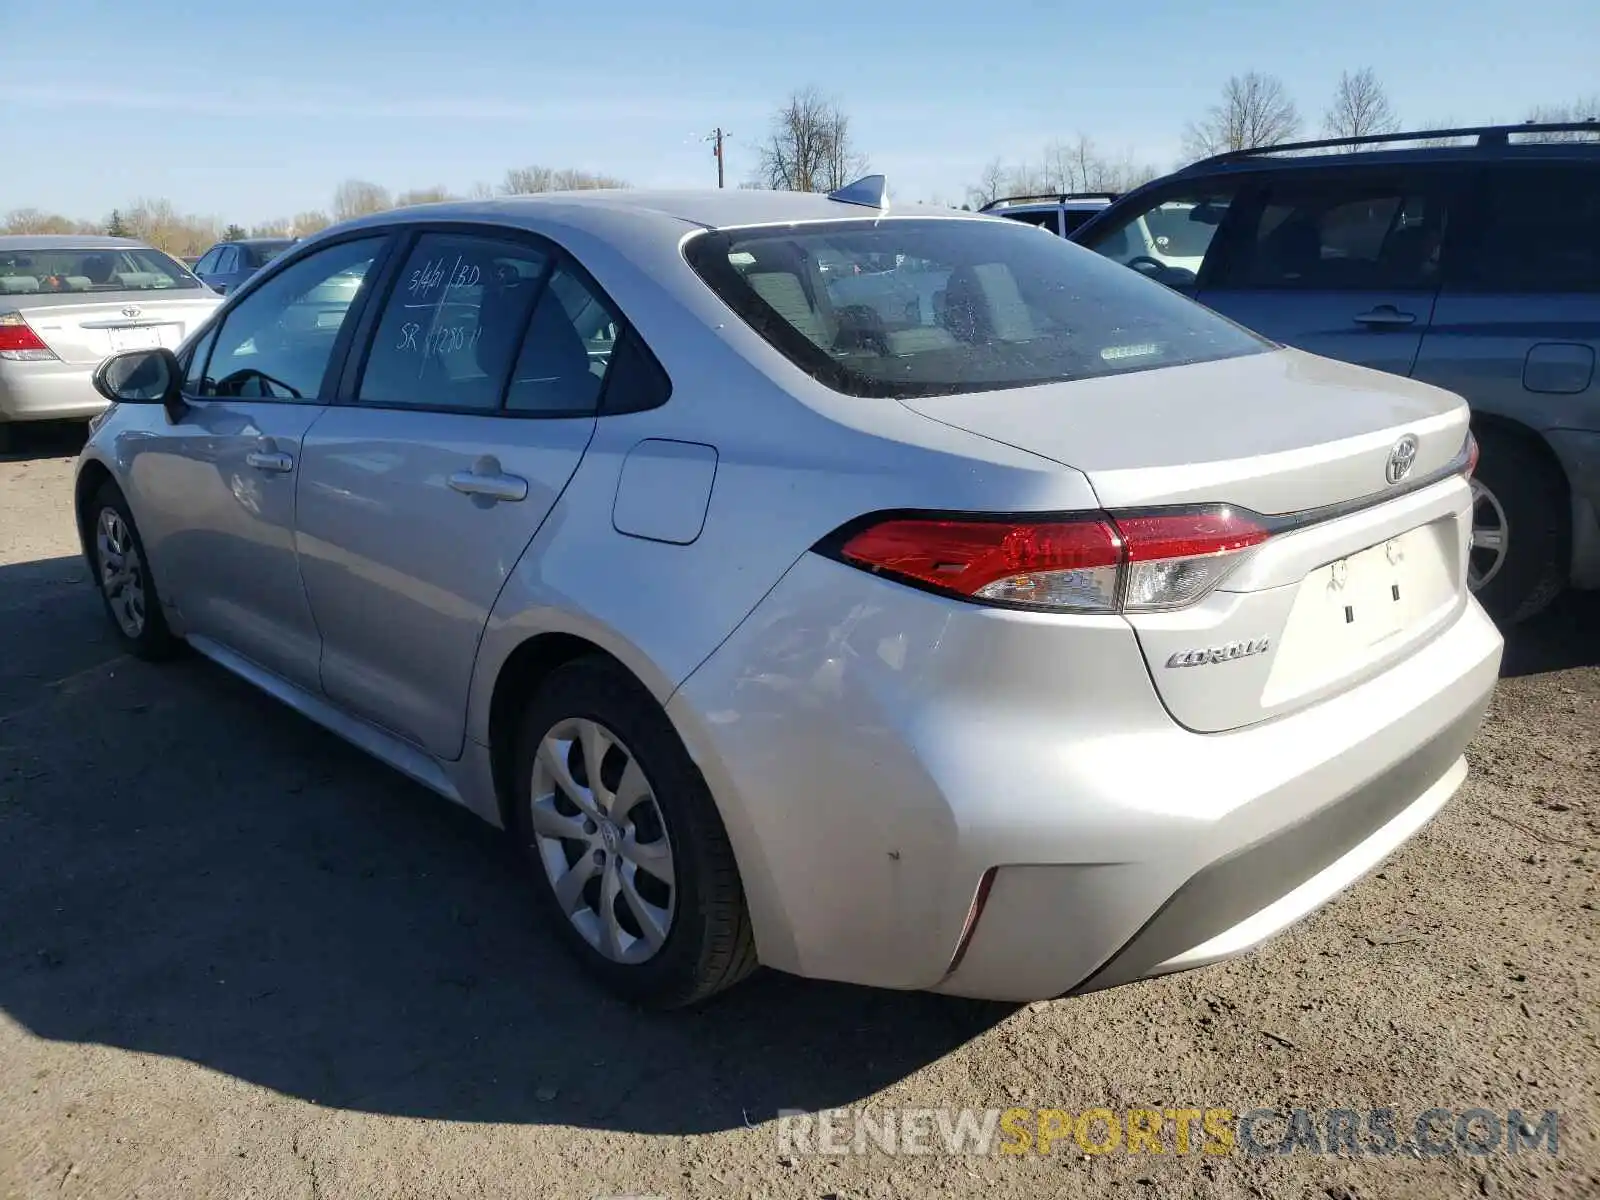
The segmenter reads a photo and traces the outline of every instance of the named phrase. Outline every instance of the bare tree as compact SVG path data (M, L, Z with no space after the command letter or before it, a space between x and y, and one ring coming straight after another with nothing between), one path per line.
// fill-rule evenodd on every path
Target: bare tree
M563 191L623 188L627 186L625 181L599 173L573 168L565 168L555 171L553 176L554 190Z
M1123 193L1162 174L1155 166L1138 162L1130 150L1115 158L1103 155L1088 135L1079 134L1070 142L1055 142L1045 148L1042 165L1022 164L1009 166L997 158L987 164L978 182L967 188L968 201L977 207L1003 195L1053 195L1062 193L1108 191Z
M213 218L179 213L169 199L141 199L125 210L119 210L119 216L131 235L171 254L182 256L198 255L219 239L220 224Z
M476 200L484 200L493 199L496 193L492 185L482 181L478 181L473 184L468 193L469 198Z
M1347 71L1342 72L1332 101L1324 116L1324 129L1330 137L1360 137L1393 133L1399 131L1400 123L1384 88L1372 68L1366 67L1352 74Z
M759 150L757 178L769 188L810 192L833 191L865 173L868 159L856 149L851 138L849 118L837 105L813 87L794 92L774 116L767 142Z
M443 185L436 185L429 187L409 190L401 193L395 198L394 206L398 207L446 201L452 198L450 191Z
M380 185L357 179L343 181L334 191L333 212L335 221L343 221L393 208L393 202L389 191Z
M1007 177L1007 169L1001 159L995 158L985 165L977 183L969 186L967 190L968 202L976 209L999 198Z
M325 212L318 210L308 210L295 215L290 222L286 232L294 236L301 237L310 235L328 227L333 222Z
M1188 126L1184 136L1184 152L1194 159L1229 151L1281 144L1295 138L1301 130L1301 119L1297 107L1280 80L1272 75L1252 71L1230 78L1224 87L1221 101L1209 109L1205 118Z
M1586 130L1545 132L1541 134L1527 135L1528 139L1544 142L1600 141L1600 93L1579 99L1573 104L1542 105L1531 110L1525 120L1536 123L1594 122L1594 129Z
M47 213L36 208L20 208L7 213L0 223L0 232L11 234L59 234L76 232L79 223L58 214Z
M590 190L628 187L625 181L608 175L574 168L557 169L543 166L533 165L508 170L501 190L509 195L534 194L555 191Z

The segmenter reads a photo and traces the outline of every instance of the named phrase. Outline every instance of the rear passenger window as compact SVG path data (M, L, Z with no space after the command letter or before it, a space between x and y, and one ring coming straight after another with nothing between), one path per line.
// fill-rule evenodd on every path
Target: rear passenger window
M669 397L671 389L670 380L663 369L634 330L625 327L612 349L600 409L606 415L644 411L663 405Z
M1600 292L1600 169L1579 165L1508 168L1488 176L1475 237L1463 249L1459 268L1452 271L1465 286L1476 291L1534 292Z
M558 267L537 304L506 395L507 410L555 417L596 414L621 323L614 312L577 273Z
M548 255L526 243L452 234L424 234L419 238L392 287L377 328L356 398L360 404L490 412L498 409L510 369L548 265Z
M1253 230L1245 230L1240 250L1214 282L1219 287L1263 289L1326 290L1423 289L1437 287L1446 216L1441 194L1403 184L1369 184L1326 177L1312 181L1294 181L1270 186Z

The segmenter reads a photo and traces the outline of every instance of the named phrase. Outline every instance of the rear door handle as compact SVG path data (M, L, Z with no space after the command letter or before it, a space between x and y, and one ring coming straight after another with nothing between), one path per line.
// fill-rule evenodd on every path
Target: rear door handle
M494 501L518 502L525 499L529 491L529 482L524 478L503 472L499 461L493 456L482 456L470 471L457 472L448 477L448 484L451 489L464 495L487 498Z
M248 465L259 470L277 473L285 473L293 470L294 460L289 453L278 451L255 450L246 454L245 460Z
M1415 324L1416 318L1414 314L1402 312L1392 305L1380 305L1365 313L1358 314L1353 318L1356 322L1371 328L1400 328Z

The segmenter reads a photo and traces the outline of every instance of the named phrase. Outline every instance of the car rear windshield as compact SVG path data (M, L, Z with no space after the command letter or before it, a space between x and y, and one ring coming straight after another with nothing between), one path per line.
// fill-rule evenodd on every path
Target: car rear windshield
M0 250L0 294L143 291L200 288L200 282L173 258L155 249L139 247L77 248L62 247L21 250Z
M1095 254L1013 222L946 218L891 218L711 231L692 238L684 251L692 268L737 314L796 365L834 390L856 396L911 397L1024 387L1248 355L1273 345L1170 290Z
M293 240L286 240L279 242L263 242L253 243L250 247L250 252L256 266L263 266L279 256L293 244Z

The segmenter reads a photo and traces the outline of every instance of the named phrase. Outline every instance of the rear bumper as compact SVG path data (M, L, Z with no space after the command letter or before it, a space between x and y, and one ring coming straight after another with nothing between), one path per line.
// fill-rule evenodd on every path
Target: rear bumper
M92 381L94 367L54 361L28 362L0 360L0 421L12 421L87 419L105 410L109 403L95 391Z
M1250 948L1329 898L1392 851L1439 809L1465 776L1460 753L1477 728L1498 674L1502 639L1476 603L1468 600L1429 643L1373 680L1295 714L1224 734L1197 734L1175 725L1155 694L1130 628L1119 618L1072 618L974 609L887 583L809 555L670 701L669 710L712 788L738 856L763 963L809 976L1006 1000L1045 998L1212 961ZM992 868L994 881L958 965L951 969L980 880Z

